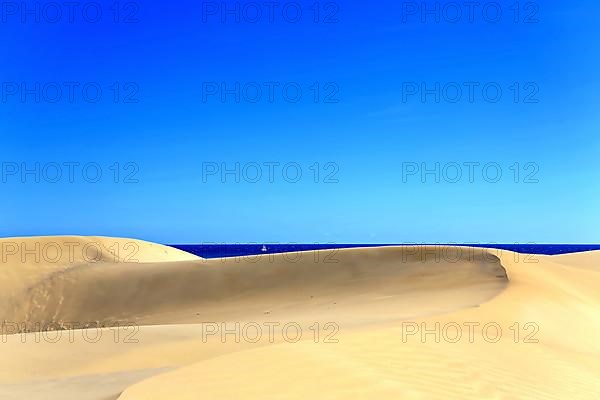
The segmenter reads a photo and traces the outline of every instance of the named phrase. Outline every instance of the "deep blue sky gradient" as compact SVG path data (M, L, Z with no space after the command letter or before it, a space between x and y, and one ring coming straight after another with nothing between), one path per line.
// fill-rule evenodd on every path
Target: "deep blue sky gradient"
M513 1L502 1L503 19L493 24L476 11L473 23L465 16L457 23L404 14L402 1L321 3L318 23L314 22L313 2L301 2L304 17L297 23L288 22L276 11L274 22L235 22L235 16L203 15L203 2L138 2L139 11L120 2L119 24L113 21L112 2L102 2L103 18L97 23L86 22L78 12L73 23L40 21L3 12L1 25L0 78L4 86L0 106L0 162L30 165L72 162L102 165L103 178L93 184L76 175L73 183L64 177L56 183L4 173L1 188L0 236L71 234L135 237L167 243L240 242L401 243L405 242L600 243L599 125L600 69L599 2L586 0L575 3L540 1L535 23L523 23L532 5L521 1L520 22L514 23ZM280 90L272 103L266 94L256 103L215 95L203 99L203 82L224 82L231 88L238 82L296 82L304 91L298 103L283 100ZM418 95L402 98L407 83L493 82L504 90L497 104L483 99L479 90L473 103L466 96L456 103ZM272 184L265 177L257 183L214 176L203 179L203 163L233 164L298 163L304 175L297 184L282 178L280 169ZM403 178L403 162L430 165L464 162L493 163L502 167L503 176L496 184L482 178L479 168L472 183L465 176L456 183L418 175ZM7 95L12 83L35 87L35 82L95 82L104 90L100 102L90 103L77 90L72 102L65 96L55 104L28 94ZM525 164L537 167L533 182L525 181ZM324 165L335 165L334 181L326 183ZM322 92L317 103L310 88L317 81ZM116 183L109 167L117 162L121 171ZM318 162L321 173L316 184L310 166ZM124 12L135 11L135 23L124 23ZM510 88L517 81L521 86L517 103ZM122 101L131 88L137 89L131 104ZM113 83L119 82L120 101L114 102ZM339 89L327 104L323 100L331 87ZM521 171L516 183L510 167L517 163ZM526 83L537 90L526 103ZM127 172L135 172L132 183L124 182ZM337 10L329 23L323 23L326 15Z

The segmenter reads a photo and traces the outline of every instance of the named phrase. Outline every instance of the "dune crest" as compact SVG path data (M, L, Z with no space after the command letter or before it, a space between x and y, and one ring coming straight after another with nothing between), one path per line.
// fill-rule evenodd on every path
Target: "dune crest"
M384 247L303 252L221 260L184 259L177 253L174 261L163 262L101 261L68 267L44 277L9 301L15 307L5 310L2 319L26 324L26 331L53 329L75 321L81 326L96 324L100 326L128 323L147 325L257 319L280 317L312 320L316 316L325 317L346 313L345 322L349 324L390 321L418 315L434 314L476 305L494 296L507 285L507 277L498 257L485 252L464 248L450 255L447 248ZM360 313L360 318L352 317L352 313Z

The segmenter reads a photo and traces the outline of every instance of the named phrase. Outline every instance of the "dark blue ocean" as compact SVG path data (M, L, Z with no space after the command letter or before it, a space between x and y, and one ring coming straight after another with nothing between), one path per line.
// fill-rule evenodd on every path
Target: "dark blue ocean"
M266 254L344 248L389 246L400 246L408 244L296 244L213 244L191 245L187 244L185 245L171 245L171 246L204 258L214 258ZM572 253L593 250L600 250L600 245L584 244L464 244L465 246L489 248L514 251L521 253L550 255ZM431 244L434 246L442 244Z

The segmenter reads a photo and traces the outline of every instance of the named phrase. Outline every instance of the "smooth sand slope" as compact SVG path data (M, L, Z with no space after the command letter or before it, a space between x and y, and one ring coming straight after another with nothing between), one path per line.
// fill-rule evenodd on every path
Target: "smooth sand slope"
M0 272L0 320L5 321L1 347L6 360L0 367L0 399L187 399L210 398L263 399L398 399L597 399L600 392L600 252L560 256L530 256L503 251L457 247L397 247L332 250L216 260L205 260L164 246L126 239L74 238L0 239L3 255ZM105 248L97 257L75 252L75 257L23 257L23 250L35 248L35 243L52 243L67 240L81 244L76 248ZM30 248L10 245L26 240Z

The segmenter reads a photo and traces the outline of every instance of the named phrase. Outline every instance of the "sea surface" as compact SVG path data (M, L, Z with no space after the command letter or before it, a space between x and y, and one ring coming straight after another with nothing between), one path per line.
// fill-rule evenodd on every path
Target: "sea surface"
M171 246L204 258L213 258L230 257L304 251L346 248L369 247L392 246L408 246L408 244L272 244L266 243L264 244L207 244L195 245L191 244L177 245L169 245ZM489 248L514 251L521 253L550 255L572 253L594 250L600 250L600 245L596 244L448 244L454 246L465 246ZM441 246L445 244L428 244L433 246ZM422 247L427 244L417 244Z

